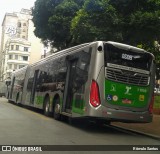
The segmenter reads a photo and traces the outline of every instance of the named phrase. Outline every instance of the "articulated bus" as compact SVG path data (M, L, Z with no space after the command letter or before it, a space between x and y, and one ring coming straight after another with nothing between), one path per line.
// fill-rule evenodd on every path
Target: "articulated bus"
M9 96L9 101L44 110L44 114L48 116L51 112L55 119L59 120L63 116L74 118L85 118L97 121L104 121L109 122L114 121L147 123L152 121L152 110L154 98L155 68L154 56L150 53L142 49L127 45L110 41L105 42L103 41L97 41L80 45L63 50L49 56L33 64L15 71L12 75Z

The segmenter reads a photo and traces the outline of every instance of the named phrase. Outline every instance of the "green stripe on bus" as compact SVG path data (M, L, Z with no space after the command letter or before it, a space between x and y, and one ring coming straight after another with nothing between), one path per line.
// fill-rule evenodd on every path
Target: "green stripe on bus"
M72 111L72 112L77 113L83 115L84 113L84 100L73 100Z
M149 88L149 86L143 87L145 86L139 86L127 84L120 83L107 80L105 82L105 97L107 102L114 105L130 107L136 107L141 108L145 107L148 103L148 98L150 93Z
M36 96L36 104L41 105L39 104L43 104L44 97L42 96Z

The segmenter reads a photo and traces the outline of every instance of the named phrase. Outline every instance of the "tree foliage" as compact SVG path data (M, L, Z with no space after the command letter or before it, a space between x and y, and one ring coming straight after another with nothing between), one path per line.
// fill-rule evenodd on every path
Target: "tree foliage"
M53 45L59 48L64 48L68 46L72 39L72 35L70 33L70 27L72 19L75 15L78 10L80 9L83 4L83 0L36 0L34 8L32 10L33 18L33 22L35 26L35 35L40 38L44 41L48 41L48 40L53 43Z
M73 18L71 26L71 32L73 36L73 42L78 44L95 40L117 40L121 37L119 33L115 33L115 30L117 30L118 26L117 27L118 23L119 19L118 19L115 8L113 8L113 6L108 3L108 0L97 0L95 1L87 0L82 8L78 11L76 16Z
M136 46L140 46L150 51L150 52L157 53L157 49L154 42L160 40L160 0L36 0L35 5L32 11L33 15L33 21L36 27L35 31L35 35L45 41L50 40L57 48L65 48L73 45L96 40L110 40L125 43Z
M117 10L119 17L120 21L121 21L119 25L121 30L122 38L122 42L133 45L141 47L154 54L157 62L159 61L160 63L160 54L158 54L159 50L159 48L155 45L155 41L159 41L160 39L160 1L158 0L110 0L110 4Z
M119 18L121 18L121 23L123 39L126 42L128 42L132 44L136 44L140 42L147 42L154 41L159 38L160 30L158 27L160 26L160 1L158 0L112 0L109 2L114 6L117 11L119 15Z

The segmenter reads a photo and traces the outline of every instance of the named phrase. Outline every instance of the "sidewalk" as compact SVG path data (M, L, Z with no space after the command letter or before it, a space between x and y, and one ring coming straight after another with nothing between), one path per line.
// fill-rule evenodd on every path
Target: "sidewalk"
M160 139L160 115L153 115L153 121L150 123L144 123L146 124L142 123L139 124L135 123L137 124L133 123L125 123L117 122L113 122L112 125L120 127L127 129L129 129L133 131L137 131L136 132L145 134L151 136L155 137L159 139Z

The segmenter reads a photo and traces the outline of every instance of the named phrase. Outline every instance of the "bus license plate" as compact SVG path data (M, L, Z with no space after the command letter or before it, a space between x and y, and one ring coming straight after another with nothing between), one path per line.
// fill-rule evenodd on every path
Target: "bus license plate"
M132 104L132 101L128 99L124 98L126 99L122 99L122 103L125 104Z

